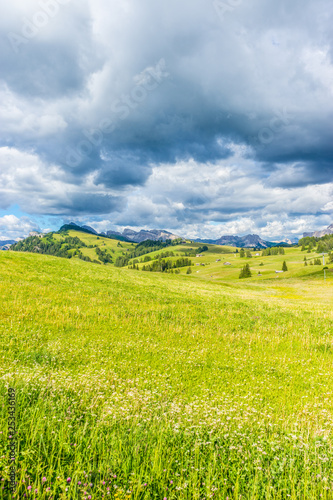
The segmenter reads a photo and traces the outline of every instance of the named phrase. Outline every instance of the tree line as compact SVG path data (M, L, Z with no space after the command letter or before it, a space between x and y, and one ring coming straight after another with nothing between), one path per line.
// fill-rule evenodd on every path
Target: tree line
M185 267L192 266L192 261L186 257L182 257L175 261L163 259L159 259L154 261L149 265L145 265L142 267L142 271L153 272L169 272L175 269Z

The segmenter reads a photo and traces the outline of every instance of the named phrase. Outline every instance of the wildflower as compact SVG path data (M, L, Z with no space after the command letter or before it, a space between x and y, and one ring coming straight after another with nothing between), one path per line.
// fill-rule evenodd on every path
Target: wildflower
M70 483L71 482L71 478L69 478L71 477L67 478L67 482Z
M29 490L33 489L32 488L30 485L26 488Z
M46 480L46 477L43 477L42 480L42 482L46 482L47 478Z

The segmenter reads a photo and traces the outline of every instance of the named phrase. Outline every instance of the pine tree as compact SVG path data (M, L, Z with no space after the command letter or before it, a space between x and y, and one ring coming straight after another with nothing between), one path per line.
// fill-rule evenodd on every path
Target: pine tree
M240 258L244 258L245 256L245 252L244 248L241 248L240 253Z
M245 264L247 265L244 265L240 272L239 279L244 278L251 277L252 275L249 265L250 264Z
M282 269L284 272L288 271L288 268L285 260L283 263Z
M187 270L187 273L185 274L191 274L192 272L192 270L190 266Z

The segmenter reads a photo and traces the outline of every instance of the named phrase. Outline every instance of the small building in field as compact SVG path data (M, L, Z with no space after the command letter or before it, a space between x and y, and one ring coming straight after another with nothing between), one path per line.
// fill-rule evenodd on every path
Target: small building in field
M232 264L228 262L224 262L224 265L229 266Z

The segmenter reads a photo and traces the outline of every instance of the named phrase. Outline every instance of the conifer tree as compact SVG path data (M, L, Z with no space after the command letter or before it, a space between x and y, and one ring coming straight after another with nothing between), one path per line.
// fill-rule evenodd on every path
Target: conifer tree
M245 264L247 265L244 265L240 272L239 279L244 278L251 277L252 275L249 265L250 264Z

